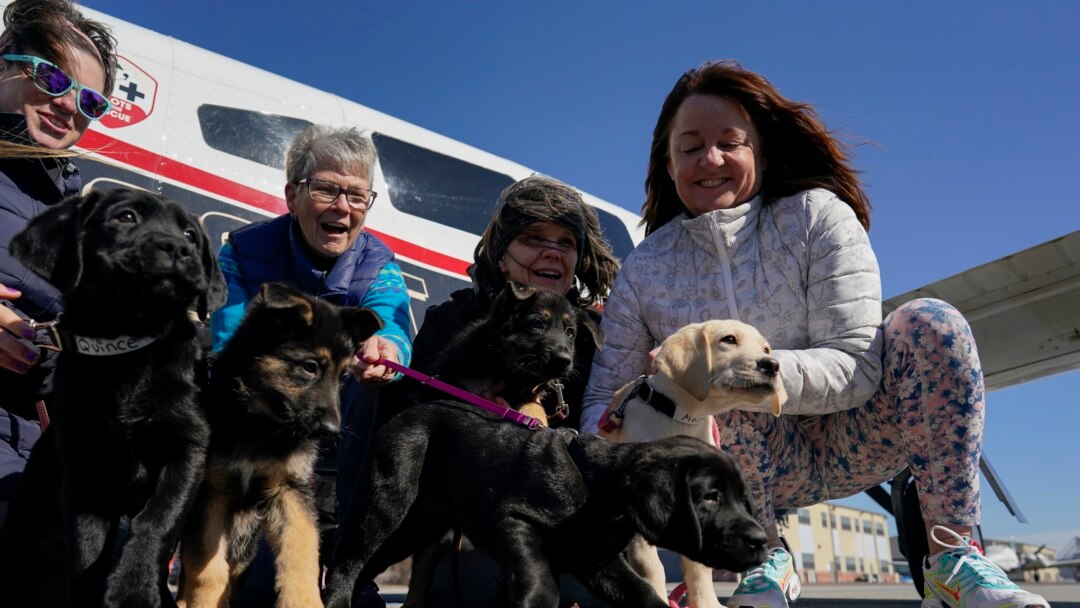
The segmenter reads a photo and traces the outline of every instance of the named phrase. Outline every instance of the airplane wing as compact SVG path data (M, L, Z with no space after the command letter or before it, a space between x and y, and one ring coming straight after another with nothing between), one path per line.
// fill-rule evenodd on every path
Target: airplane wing
M1075 369L1080 368L1080 230L889 299L883 305L886 315L904 302L920 297L936 297L951 303L963 313L971 325L978 347L988 391Z
M1025 570L1046 568L1069 568L1080 567L1080 559L1071 559L1067 560L1040 562L1029 564L1025 564L1024 568Z

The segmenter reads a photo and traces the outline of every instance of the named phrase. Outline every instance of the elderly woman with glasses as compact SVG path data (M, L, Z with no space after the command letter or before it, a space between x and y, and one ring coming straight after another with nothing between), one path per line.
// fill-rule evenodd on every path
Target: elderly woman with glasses
M33 218L67 196L78 193L82 186L77 168L64 151L78 142L92 121L107 113L115 72L115 41L103 24L84 18L68 0L15 0L3 12L4 30L0 37L0 239L0 388L0 517L3 521L7 502L26 463L30 449L40 435L55 360L32 343L33 334L26 318L49 322L62 310L58 291L9 255L9 242Z
M364 306L378 313L385 327L365 342L351 366L352 376L342 386L342 430L338 454L328 445L318 469L333 471L335 458L341 475L347 476L362 467L378 411L378 392L371 389L396 380L396 372L375 363L380 357L406 366L410 363L409 301L403 277L390 248L362 228L376 197L371 185L377 153L372 140L355 129L312 126L296 136L287 150L285 165L287 181L284 190L289 213L268 221L253 224L232 232L219 253L219 263L229 288L227 304L212 315L211 324L214 350L220 350L238 327L247 303L265 282L283 281L337 305ZM319 509L324 531L336 520L333 493L319 491ZM253 585L258 596L260 582L272 583L273 577L249 576L249 590ZM333 481L320 477L320 487L329 489ZM252 568L259 568L260 554ZM323 559L329 556L324 546Z
M394 253L377 238L363 230L367 214L377 198L370 185L377 153L371 140L353 128L335 129L315 125L298 134L287 150L285 197L289 213L268 221L250 225L232 232L219 254L219 261L230 288L228 303L211 317L214 350L220 350L239 324L246 304L265 282L286 281L315 296L339 305L364 306L377 312L386 326L364 344L352 368L355 378L364 384L377 385L392 381L397 375L385 366L373 364L381 357L407 365L410 357L408 296L400 268L394 261Z

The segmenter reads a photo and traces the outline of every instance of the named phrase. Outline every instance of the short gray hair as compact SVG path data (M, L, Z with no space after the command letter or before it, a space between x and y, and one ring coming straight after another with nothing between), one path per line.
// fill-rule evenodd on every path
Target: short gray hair
M377 159L377 152L372 140L354 127L338 128L316 125L312 125L296 135L286 151L285 168L287 180L292 184L307 178L317 171L326 170L333 170L344 174L361 176L367 179L369 183L373 180L374 166Z

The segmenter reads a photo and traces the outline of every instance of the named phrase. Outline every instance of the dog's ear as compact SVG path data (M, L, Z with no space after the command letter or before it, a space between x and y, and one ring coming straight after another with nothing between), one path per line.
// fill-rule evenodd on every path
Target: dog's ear
M81 245L83 220L105 195L99 192L91 192L85 196L73 196L63 200L32 219L24 230L12 239L10 247L14 257L63 293L69 293L79 282L83 268Z
M671 441L662 447L655 443L652 450L665 450L655 454L651 453L639 460L629 484L628 495L637 497L630 515L646 540L653 544L661 544L676 549L670 544L674 541L680 549L695 547L700 548L702 544L701 526L696 511L690 484L695 468L688 462L693 459L684 454L680 447L668 452Z
M352 307L342 307L341 312L341 318L348 334L356 348L385 325L377 313L368 308Z
M655 360L655 365L657 372L665 375L699 401L705 400L711 387L712 375L712 351L705 328L701 324L686 327L665 339Z
M516 307L521 302L535 296L538 292L536 288L528 285L517 283L509 280L493 302L492 311L495 315L504 316Z
M508 284L510 294L517 300L525 300L537 293L537 289L532 286L511 281Z
M215 253L211 246L211 240L205 230L200 223L200 228L203 233L202 243L200 249L201 264L205 276L207 287L204 293L200 294L197 304L197 312L200 320L206 320L211 312L219 308L225 304L227 299L227 285L217 262Z
M281 283L267 283L262 285L258 294L254 297L249 305L249 310L263 310L275 315L281 323L287 321L294 322L298 321L305 326L311 326L314 321L314 310L313 305L308 296L288 285Z
M673 517L677 535L691 547L701 550L703 543L702 528L692 490L691 483L697 473L698 463L697 458L683 458L676 468L675 476L676 494L676 501Z
M604 340L604 336L597 322L587 310L579 308L575 308L576 319L578 328L578 335L582 337L586 335L591 337L592 344L597 351L602 350Z

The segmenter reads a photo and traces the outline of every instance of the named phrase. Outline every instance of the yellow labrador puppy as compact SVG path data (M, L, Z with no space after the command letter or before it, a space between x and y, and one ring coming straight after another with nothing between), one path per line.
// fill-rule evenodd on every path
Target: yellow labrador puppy
M601 422L601 435L614 441L625 442L650 441L674 435L694 436L715 446L710 420L713 415L733 409L770 412L778 416L787 397L780 378L778 361L770 356L770 346L754 327L735 320L713 320L685 326L662 342L655 359L656 373L627 384L616 393ZM683 558L682 569L690 606L694 608L721 608L714 591L711 568ZM639 537L630 548L630 560L636 571L649 581L662 597L666 597L664 569L655 549Z

